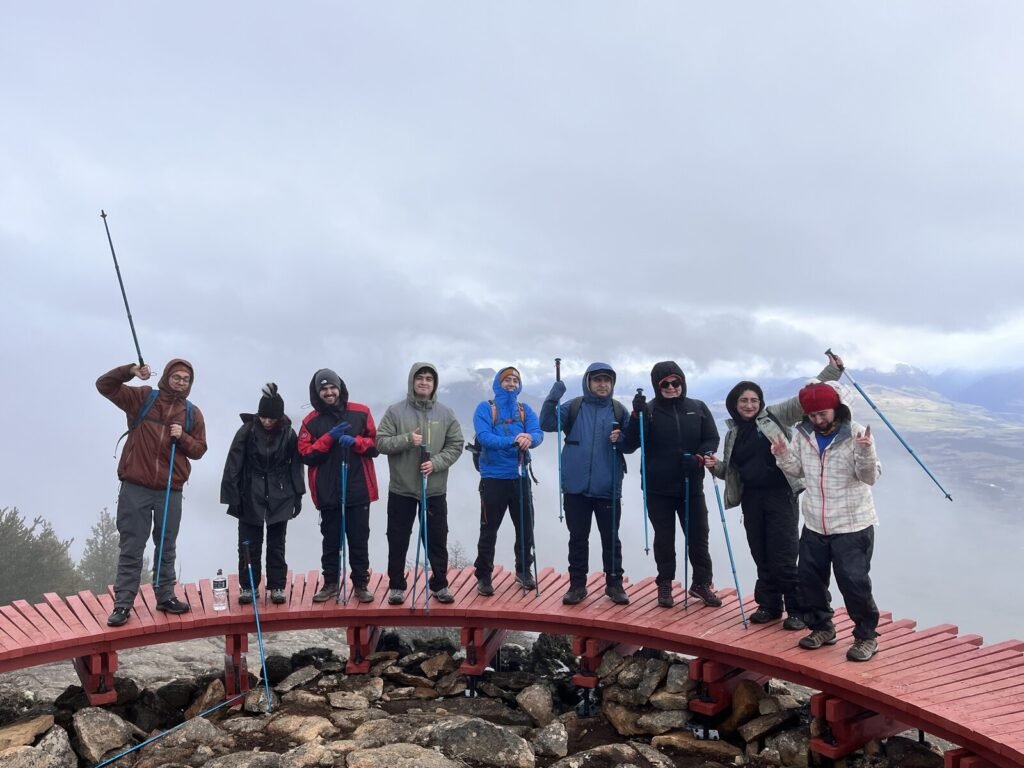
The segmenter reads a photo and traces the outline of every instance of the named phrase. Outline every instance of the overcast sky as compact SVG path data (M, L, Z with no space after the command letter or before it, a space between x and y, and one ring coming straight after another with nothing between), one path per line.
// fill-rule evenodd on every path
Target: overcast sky
M807 375L832 345L856 368L909 364L929 370L1018 368L1024 347L1020 246L1024 227L1024 101L1021 94L1023 5L1013 2L861 4L714 4L587 2L271 3L8 3L0 29L0 272L4 411L1 504L49 517L81 543L97 511L116 499L112 448L124 418L92 388L98 374L136 357L99 212L106 209L145 359L159 369L169 357L185 356L197 366L193 397L210 422L211 452L195 471L204 496L191 502L222 520L215 493L226 448L241 410L254 410L262 381L279 381L290 413L300 420L309 377L321 365L338 369L357 400L383 404L401 396L410 362L433 359L449 382L478 366L518 362L530 383L550 379L551 358L561 356L570 375L597 358L638 374L665 357L679 360L694 383L704 376Z

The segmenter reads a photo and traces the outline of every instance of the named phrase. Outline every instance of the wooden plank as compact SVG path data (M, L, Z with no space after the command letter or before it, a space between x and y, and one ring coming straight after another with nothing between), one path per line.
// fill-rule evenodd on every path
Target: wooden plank
M71 632L73 637L78 638L83 638L90 633L74 613L65 601L55 593L44 593L44 600L49 607L60 619L63 623Z
M57 646L61 640L60 636L30 604L23 600L17 600L10 603L15 613L20 615L31 629L29 633L37 650L50 650Z

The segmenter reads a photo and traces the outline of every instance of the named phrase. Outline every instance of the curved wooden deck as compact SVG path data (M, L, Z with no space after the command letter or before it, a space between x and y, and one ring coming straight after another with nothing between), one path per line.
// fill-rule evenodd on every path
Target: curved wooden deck
M688 610L682 608L682 588L676 583L676 608L658 609L653 578L626 586L632 600L628 606L616 606L603 596L603 575L590 576L590 596L576 607L561 605L568 577L549 568L540 573L540 596L516 588L511 571L495 571L495 596L485 598L476 594L472 567L448 574L456 602L447 606L432 600L429 608L386 605L386 585L377 573L370 582L377 600L369 604L312 603L319 573L292 576L288 603L275 606L264 599L258 607L263 632L347 626L354 670L375 644L376 628L387 626L460 626L470 655L463 671L481 671L506 629L573 634L586 671L605 649L616 644L657 648L696 656L690 674L702 682L702 697L691 702L692 710L711 715L728 705L728 696L739 678L771 676L819 689L811 708L834 728L831 741L816 740L816 751L839 757L843 746L911 726L964 746L946 755L947 767L1024 766L1024 641L1009 641L986 647L977 635L960 635L953 624L917 630L914 621L883 614L877 656L865 664L845 660L851 623L842 611L835 616L840 643L814 651L800 650L795 643L802 634L783 631L779 624L743 627L734 591L723 591L724 606L712 610L691 599ZM125 627L109 628L104 622L113 605L111 596L84 592L63 599L50 593L42 604L30 605L22 600L0 607L0 672L71 658L91 695L100 701L115 669L118 649L224 634L237 673L244 672L248 633L256 631L252 607L237 605L238 580L231 576L229 610L213 611L210 581L179 585L178 592L193 610L177 617L156 611L152 588L146 584ZM748 616L755 607L751 599L745 606Z

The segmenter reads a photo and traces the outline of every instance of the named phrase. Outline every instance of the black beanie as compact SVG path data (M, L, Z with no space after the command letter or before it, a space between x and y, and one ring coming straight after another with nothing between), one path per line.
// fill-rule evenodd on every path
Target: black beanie
M283 400L278 393L278 388L276 383L271 382L264 385L257 413L261 417L278 419L284 417L284 405Z

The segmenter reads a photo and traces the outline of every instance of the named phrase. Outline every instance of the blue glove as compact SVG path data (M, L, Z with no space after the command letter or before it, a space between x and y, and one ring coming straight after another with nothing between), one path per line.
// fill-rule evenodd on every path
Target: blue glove
M350 428L350 426L347 421L342 421L331 429L328 433L336 442L339 442L342 436L346 434Z
M337 438L337 444L345 448L351 448L355 444L356 438L350 435L344 434Z
M559 401L566 391L566 387L563 381L555 381L548 395L547 400Z

